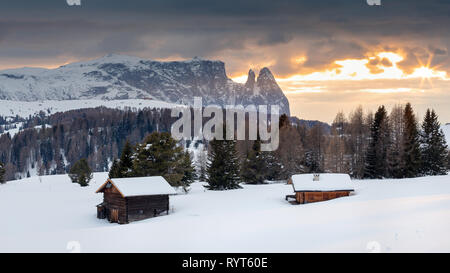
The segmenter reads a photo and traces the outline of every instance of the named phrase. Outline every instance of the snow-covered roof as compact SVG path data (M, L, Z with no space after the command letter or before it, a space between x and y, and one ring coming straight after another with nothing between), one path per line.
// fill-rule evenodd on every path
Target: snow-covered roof
M354 190L351 184L351 180L349 174L319 174L319 178L318 181L314 181L314 174L301 174L297 175L293 175L291 178L293 187L295 192L302 191L334 191L347 190L351 191Z
M154 176L152 177L147 177L125 178L117 178L109 179L96 191L98 192L102 191L105 186L110 182L114 185L117 190L121 193L123 197L141 196L152 195L167 195L176 194L176 192L172 186L161 176Z

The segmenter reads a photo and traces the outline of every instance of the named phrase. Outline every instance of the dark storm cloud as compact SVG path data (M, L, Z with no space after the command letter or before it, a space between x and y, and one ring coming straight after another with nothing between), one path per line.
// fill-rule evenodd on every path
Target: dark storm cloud
M440 57L435 61L448 70L448 49L450 45L450 31L446 26L450 25L450 1L396 0L382 0L383 7L369 7L364 0L337 1L333 0L279 0L275 1L261 0L234 1L196 0L129 0L82 0L82 7L69 7L64 0L25 1L21 0L0 0L0 58L19 59L34 58L38 59L65 56L83 59L95 57L112 52L135 55L154 59L174 57L187 58L198 56L209 58L226 59L228 68L237 69L250 63L269 61L275 72L284 75L324 68L337 59L352 58L362 58L370 49L385 47L404 48L408 55L402 65L406 70L417 64L417 58L424 58L430 53ZM292 64L292 57L303 55L308 58L304 64ZM239 70L245 71L249 67L243 67Z
M431 51L436 55L447 55L447 49L444 49L436 48L432 46L429 47L430 51Z

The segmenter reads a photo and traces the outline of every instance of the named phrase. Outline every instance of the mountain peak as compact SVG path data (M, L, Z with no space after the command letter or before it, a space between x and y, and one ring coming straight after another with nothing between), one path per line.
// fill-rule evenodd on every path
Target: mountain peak
M264 86L267 90L267 88L272 89L279 89L279 87L275 79L275 78L271 72L267 67L265 67L261 69L257 79L257 83L259 87Z
M0 98L7 100L30 101L49 100L96 99L106 100L150 98L176 104L189 104L193 97L202 97L205 104L228 105L249 105L278 104L284 113L289 113L289 104L270 71L266 68L261 70L257 79L253 70L249 70L246 85L231 81L226 73L224 61L216 60L204 60L197 57L190 60L165 62L146 60L141 58L117 54L109 54L97 59L73 63L49 70L29 70L22 69L12 73L0 72Z
M265 67L261 69L259 74L259 78L266 78L266 77L271 79L275 80L275 79L272 73L269 69L270 68Z
M139 58L139 57L110 53L98 58L89 60L87 61L79 61L64 65L59 68L72 68L81 67L96 66L106 64L125 64L130 66L134 66L136 65L144 59Z
M246 83L245 82L245 87L248 89L253 90L255 82L255 80L256 76L255 73L251 68L248 73L248 77Z
M283 92L277 83L275 77L267 67L261 69L256 82L257 87L259 90L259 94L262 95L270 101L274 100L279 97L285 97ZM285 100L280 103L282 104L281 108L288 109L289 107L289 101ZM289 111L283 111L286 113L289 115Z
M137 61L144 60L140 58L133 56L125 55L114 53L109 53L98 59L96 60L118 61L116 62L125 61L131 61L129 60Z

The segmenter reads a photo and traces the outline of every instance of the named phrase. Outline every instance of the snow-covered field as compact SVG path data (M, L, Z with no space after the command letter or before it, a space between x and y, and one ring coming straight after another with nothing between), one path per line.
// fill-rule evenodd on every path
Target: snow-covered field
M89 187L83 188L71 183L66 175L34 177L0 185L0 214L2 218L0 229L0 252L68 252L79 246L82 252L330 252L366 252L370 251L393 252L450 252L450 176L403 180L365 181L352 181L357 192L353 196L320 203L301 205L291 205L284 200L285 195L293 193L290 185L274 184L253 186L247 185L244 189L220 192L205 191L200 183L195 183L189 194L170 197L172 212L167 216L163 216L125 225L111 224L105 220L97 220L95 205L101 202L103 195L93 193L106 178L106 173L96 173Z
M41 111L44 111L47 115L71 110L89 108L93 108L103 106L111 108L123 109L127 107L131 108L142 109L146 107L153 108L172 108L179 105L161 101L153 100L138 99L116 100L100 100L90 99L88 100L63 100L59 101L55 100L26 102L22 101L0 100L0 116L13 117L17 115L24 118L29 117L27 116L37 114Z

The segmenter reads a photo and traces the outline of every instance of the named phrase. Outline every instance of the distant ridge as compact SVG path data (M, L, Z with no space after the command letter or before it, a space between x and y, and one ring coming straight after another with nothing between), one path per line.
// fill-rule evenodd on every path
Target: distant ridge
M127 99L152 99L170 103L192 105L194 97L202 97L204 105L211 104L223 105L279 104L282 113L290 114L289 103L268 67L261 70L257 78L253 71L249 71L249 77L246 84L235 83L227 76L224 62L207 60L196 58L185 61L160 62L142 59L137 57L114 54L110 54L101 58L88 61L68 64L55 69L31 68L12 69L0 71L0 100L30 101L49 100L96 99L106 100Z
M316 120L304 120L294 116L295 117L290 117L290 119L291 123L299 125L304 126L309 129L317 125L319 125L324 129L324 133L329 134L331 130L331 126L328 124L324 122Z

